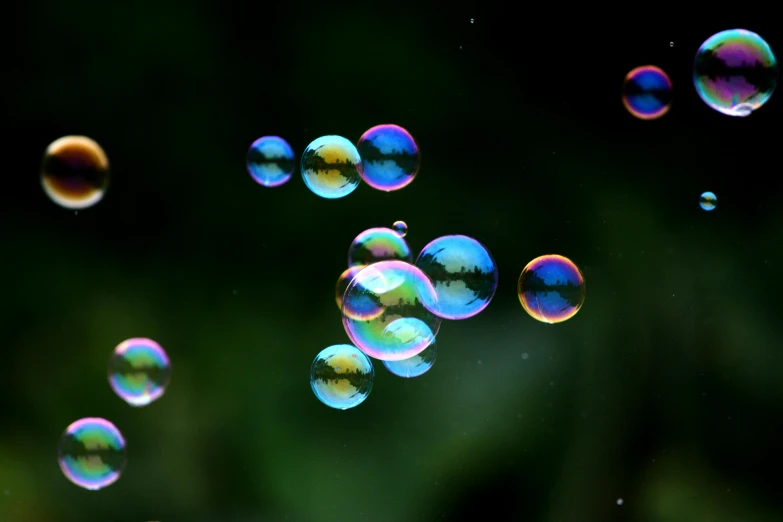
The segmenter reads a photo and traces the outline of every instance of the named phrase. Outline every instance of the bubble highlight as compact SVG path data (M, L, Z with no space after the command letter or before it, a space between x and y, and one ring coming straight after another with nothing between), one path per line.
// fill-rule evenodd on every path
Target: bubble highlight
M518 297L524 309L530 316L539 321L551 324L563 322L573 317L581 308L585 300L586 290L584 278L578 267L568 258L558 255L544 255L533 260L525 266L518 281Z
M58 463L65 477L76 485L88 490L100 490L114 483L120 478L126 464L126 444L122 435L115 425L103 418L84 418L74 422L67 427L61 438L58 450Z
M669 111L672 98L672 85L671 81L665 72L659 68L651 65L636 67L628 73L624 80L622 92L622 100L623 104L630 114L642 120L652 120L660 118Z
M130 405L136 407L145 406L158 399L163 395L170 381L172 370L170 361L164 349L153 340L145 338L133 338L120 343L115 349L110 359L108 370L108 378L111 387L116 394Z
M410 133L402 127L392 124L385 124L371 127L358 139L357 148L362 158L360 170L362 177L367 184L375 189L389 192L404 188L412 182L419 170L421 157L418 145Z
M373 387L375 374L373 366L369 357L355 347L347 344L340 344L331 346L321 351L316 357L311 365L310 378L311 388L317 398L324 404L332 408L344 410L356 407L367 399Z
M277 136L263 136L254 141L247 152L246 167L253 180L264 187L278 187L288 182L291 178L295 168L296 159L293 149L287 141Z
M105 152L97 142L85 136L65 136L54 141L45 150L41 168L41 181L45 194L57 205L70 210L79 210L91 207L103 199L109 183L109 163Z
M327 199L335 199L345 197L357 188L362 179L360 173L361 158L355 146L344 137L333 135L327 135L319 138L310 143L303 153L301 161L301 172L306 185L314 194Z

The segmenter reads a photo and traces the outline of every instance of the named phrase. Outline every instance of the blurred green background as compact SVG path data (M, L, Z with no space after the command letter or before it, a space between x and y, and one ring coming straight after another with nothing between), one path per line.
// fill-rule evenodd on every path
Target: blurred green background
M579 12L563 5L531 7L455 3L444 9L413 3L349 4L138 2L131 4L75 1L19 3L8 10L1 124L6 132L1 313L0 522L338 521L523 520L527 521L772 522L783 520L781 453L783 401L780 304L782 215L779 200L780 95L746 120L723 116L703 105L691 85L690 66L699 44L717 31L741 26L760 33L782 55L781 28L761 12L698 18L645 6ZM413 253L441 234L467 234L486 244L498 262L501 282L491 306L475 318L441 325L436 366L420 379L403 380L376 363L375 387L367 401L352 411L330 410L315 398L308 385L309 364L321 348L348 341L332 294L352 239L365 228L389 225L405 219ZM299 154L317 136L336 133L354 141L368 128L381 122L403 125L418 139L423 155L419 177L402 191L384 194L363 185L343 200L323 200L308 191L299 174L279 189L261 188L245 172L245 154L252 140L269 133L285 137ZM103 202L78 214L58 207L44 196L38 177L42 152L51 141L68 133L89 135L103 146L112 164L111 186ZM56 464L57 441L68 423L85 416L106 416L122 430L128 442L128 465L120 481L99 493L82 490L65 479ZM587 282L586 304L573 319L555 326L527 317L516 296L516 281L525 263L549 252L565 255L581 266ZM164 398L146 408L132 409L111 392L105 374L110 352L122 340L140 335L160 341L173 360L172 382ZM676 88L672 111L657 122L636 121L619 102L622 79L630 69L650 63L667 70ZM705 189L717 193L717 210L706 213L697 204Z

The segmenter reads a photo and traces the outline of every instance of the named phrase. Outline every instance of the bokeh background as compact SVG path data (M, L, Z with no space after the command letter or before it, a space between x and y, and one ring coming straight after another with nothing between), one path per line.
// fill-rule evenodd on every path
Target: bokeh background
M722 116L702 103L691 86L690 67L699 44L719 30L741 27L759 32L782 57L783 37L776 19L755 8L743 16L702 6L693 16L659 5L607 9L454 3L441 9L418 2L328 4L183 1L119 3L35 1L7 9L2 107L5 136L0 309L3 363L0 367L0 521L7 522L338 521L523 520L527 521L774 522L783 519L780 442L783 438L781 284L780 127L783 92L746 120ZM348 341L332 294L351 240L365 228L388 225L405 219L414 253L440 234L472 235L488 247L499 265L500 285L491 306L473 319L442 324L436 367L419 379L401 380L376 363L377 380L368 401L351 411L333 411L316 400L307 383L310 362L323 347ZM299 154L317 136L336 133L354 141L368 128L381 122L403 125L418 139L424 157L418 178L401 192L381 193L363 185L343 200L323 200L308 191L299 174L279 189L261 188L245 172L245 154L252 140L269 133L285 137ZM49 142L67 133L91 136L105 148L112 166L111 186L103 202L77 213L56 207L39 188L40 158ZM66 425L84 416L106 416L122 430L128 442L128 464L121 480L101 492L85 492L65 479L56 463L57 442ZM580 313L565 323L547 326L527 316L516 297L516 280L527 261L549 252L571 257L585 273L588 297ZM170 353L175 371L166 396L146 408L132 409L111 392L105 375L109 355L116 344L136 335L154 338ZM658 121L636 121L620 104L620 87L630 68L655 64L669 73L675 88L671 112ZM717 210L703 212L697 200L705 189L718 194Z

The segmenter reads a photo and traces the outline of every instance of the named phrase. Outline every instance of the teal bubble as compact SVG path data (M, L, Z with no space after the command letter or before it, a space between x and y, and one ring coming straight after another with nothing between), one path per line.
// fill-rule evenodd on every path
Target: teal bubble
M337 344L329 347L321 351L315 358L312 364L310 374L310 382L312 390L317 398L324 404L332 408L344 410L356 407L367 399L373 387L375 374L373 366L369 357L355 347L347 344Z
M293 149L284 138L276 136L263 136L252 143L247 153L246 166L249 173L258 184L267 187L276 187L284 184L290 180L294 171L296 161Z
M431 344L420 353L407 359L396 361L383 361L384 366L393 374L404 378L414 378L422 375L431 369L435 362L437 355L437 343L434 339Z
M346 196L355 190L361 181L361 175L359 170L361 163L361 158L357 149L351 142L340 136L330 135L318 138L308 145L302 156L301 163L301 172L306 185L314 194L327 199L336 199Z
M123 436L114 424L103 418L84 418L74 422L67 427L61 438L58 450L58 463L65 477L76 485L88 490L99 490L111 485L119 479L124 469L126 461L126 444Z
M710 211L716 208L717 200L717 196L713 193L708 191L701 194L699 204L702 209L706 211Z

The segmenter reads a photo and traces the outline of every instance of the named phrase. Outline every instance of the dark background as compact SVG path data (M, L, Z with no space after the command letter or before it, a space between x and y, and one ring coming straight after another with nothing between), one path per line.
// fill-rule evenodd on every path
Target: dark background
M370 4L216 3L194 2L29 2L7 11L2 99L5 139L2 220L2 361L0 368L0 522L138 521L524 521L777 522L783 518L781 295L780 92L746 120L724 116L704 105L692 86L690 68L698 45L717 31L739 27L759 32L781 56L783 39L777 18L748 7L746 17L705 4L690 18L665 3L580 10L563 3L429 7L423 2ZM314 398L307 381L311 360L326 346L347 341L332 294L351 240L365 228L388 225L405 219L414 253L439 235L458 233L474 237L489 247L499 266L500 284L491 306L475 318L442 324L437 363L428 374L409 381L394 377L378 361L375 388L366 402L351 411L331 410ZM261 188L245 171L246 148L260 135L281 135L300 153L311 140L334 133L355 141L369 126L393 122L410 130L422 147L422 167L415 181L400 192L382 193L363 185L345 199L324 200L308 191L298 173L282 188ZM113 170L105 200L76 214L46 199L38 179L42 153L50 141L67 134L87 134L105 147ZM120 481L101 492L84 491L65 480L56 463L57 441L68 423L89 415L112 419L128 440L128 464ZM527 261L546 253L566 255L582 268L588 285L585 307L566 323L548 326L527 316L516 297L516 280ZM120 341L137 335L157 339L171 355L174 371L166 396L146 408L132 409L112 393L105 376L109 354ZM621 81L630 69L650 63L668 71L675 89L671 112L658 121L636 121L620 104ZM703 212L697 200L705 189L717 193L717 210Z

